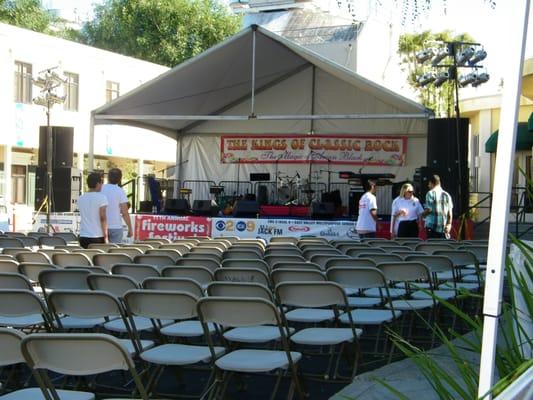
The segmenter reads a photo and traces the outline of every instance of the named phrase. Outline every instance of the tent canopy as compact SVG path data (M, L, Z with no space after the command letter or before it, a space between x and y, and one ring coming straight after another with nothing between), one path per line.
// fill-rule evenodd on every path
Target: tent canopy
M427 130L427 119L433 113L421 105L380 86L341 66L301 46L258 26L252 26L201 54L181 64L125 95L104 106L93 111L94 124L122 124L155 130L174 138L179 134L198 133L204 124L216 122L222 132L229 132L235 124L248 124L252 126L261 120L271 122L273 126L281 121L309 121L309 124L300 124L288 133L328 133L328 124L313 126L313 121L339 121L343 122L359 120L366 131L372 130L377 133L391 133L393 126L402 126L396 130L403 133L425 134ZM297 107L288 109L271 101L274 106L264 107L255 101L256 97L295 78L303 73L308 77L309 89L302 93L285 93L286 96L298 96L309 98ZM340 106L332 104L332 96L339 97L324 83L318 86L318 75L342 83L346 89L336 101Z
M528 129L528 122L519 122L517 126L517 132L516 145L515 150L530 150L533 146L533 130ZM485 151L488 153L494 153L497 151L498 133L497 129L489 138L485 144Z

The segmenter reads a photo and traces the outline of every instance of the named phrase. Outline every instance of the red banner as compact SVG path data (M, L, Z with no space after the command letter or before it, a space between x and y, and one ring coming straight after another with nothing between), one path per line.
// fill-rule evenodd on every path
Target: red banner
M407 136L366 136L344 135L287 135L283 136L265 135L243 135L239 136L221 136L221 163L323 163L362 165L397 166L404 166L407 142Z
M136 215L135 220L135 240L142 240L152 238L166 238L173 240L186 237L203 236L209 236L211 233L211 219L203 217L185 216L155 215Z

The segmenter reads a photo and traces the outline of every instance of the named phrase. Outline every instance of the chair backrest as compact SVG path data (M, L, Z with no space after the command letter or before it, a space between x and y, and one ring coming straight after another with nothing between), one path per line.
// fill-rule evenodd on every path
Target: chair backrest
M386 251L378 247L370 247L366 248L363 247L359 248L351 248L347 250L346 249L346 254L351 257L363 258L359 255L371 252L374 253L381 253L386 254Z
M61 326L59 315L63 314L66 315L79 318L91 318L114 317L119 316L124 317L124 313L118 299L110 293L103 291L63 290L55 290L48 295L48 302L51 312L57 317L56 320L59 326Z
M17 273L19 273L18 268L19 263L17 261L11 260L0 260L0 272Z
M209 269L202 267L195 267L173 266L168 266L161 269L161 274L163 277L186 278L192 279L199 283L200 285L204 286L213 281L213 273Z
M326 273L328 280L336 282L344 287L347 287L357 289L364 289L378 287L386 287L386 281L385 277L381 271L375 267L332 267L327 270Z
M291 248L287 248L279 246L279 248L273 247L268 247L265 251L264 255L267 256L267 255L288 256L294 255L297 256L301 256L302 254L301 250L298 247L294 246Z
M189 253L200 254L207 254L218 257L218 258L222 258L223 252L227 250L225 248L221 249L222 248L212 246L212 247L207 246L203 246L201 247L195 246L195 247L190 248Z
M123 275L129 277L139 284L143 282L145 278L153 277L157 277L161 276L160 272L158 268L152 265L146 264L124 263L115 264L111 267L111 271L113 275Z
M99 249L105 251L103 252L107 252L110 248L119 247L119 245L114 243L91 243L88 245L88 249Z
M118 247L116 248L110 248L108 251L109 254L118 254L116 253L124 254L128 255L132 260L135 256L143 254L143 252L141 249L132 247Z
M18 317L41 314L46 325L48 321L48 314L45 305L39 296L32 291L28 290L6 289L2 289L0 292L0 316L9 317Z
M444 241L440 242L423 242L416 245L414 249L417 251L422 251L431 254L435 251L442 250L452 250L455 248L451 244L447 243Z
M426 253L421 251L409 250L408 251L404 250L392 250L391 253L399 256L405 259L407 257L413 255L429 255Z
M8 366L25 362L21 350L21 342L26 335L23 333L21 331L9 328L0 328L0 347L2 350L0 353L0 367Z
M243 249L232 247L224 253L222 259L226 259L233 258L241 259L245 258L250 259L262 259L263 255L260 251L253 248L247 248Z
M227 250L231 245L227 245L229 244L222 242L204 241L199 243L195 246L190 248L203 249L216 249L219 251L214 251L215 253L220 254Z
M41 263L25 262L19 264L18 269L18 273L19 273L25 276L33 282L38 282L39 274L44 270L49 270L53 269L54 270L58 269L58 267L54 265L47 263Z
M204 295L203 290L200 284L196 280L188 278L181 278L159 277L151 277L145 279L142 284L143 288L148 290L177 291L190 293L199 298Z
M61 245L67 245L67 243L62 237L54 236L43 236L38 238L39 244L40 246L44 246L53 247Z
M319 254L315 254L310 257L309 260L311 262L319 265L322 269L326 269L326 263L331 259L351 259L351 257L347 255L343 254L336 254L328 253L324 254L320 253Z
M4 254L0 254L0 260L4 260L15 261L19 262L15 257L15 256Z
M156 248L152 245L147 243L135 243L133 244L123 244L119 247L122 248L135 248L140 250L144 253L146 250Z
M4 247L2 250L2 254L15 256L21 253L30 253L33 251L32 250L28 248L10 247Z
M301 262L303 261L295 262L285 262L281 261L283 262L277 262L272 265L272 270L277 269L314 269L320 271L323 269L320 265L312 262Z
M474 253L468 250L440 250L433 252L434 255L438 255L448 257L453 263L455 267L460 267L468 265L472 265L479 266L479 262Z
M276 269L271 272L271 278L274 285L275 286L283 282L312 281L316 282L319 281L326 281L326 276L321 272L314 269L305 270L303 269Z
M384 274L385 278L389 281L404 282L408 282L420 280L431 280L429 268L423 263L411 261L407 261L403 262L393 262L381 263L376 266Z
M176 265L181 266L188 266L186 267L197 266L204 267L214 272L216 269L220 268L220 262L214 260L209 258L186 258L177 260Z
M50 259L46 254L38 252L22 252L18 253L15 257L16 259L19 263L26 262L49 263L51 263Z
M37 238L44 236L49 236L49 234L45 232L39 232L31 231L33 232L28 232L27 235L29 237Z
M214 254L206 253L189 253L191 252L184 254L182 258L183 260L200 259L202 260L209 259L217 263L218 264L220 264L222 259L220 256Z
M94 256L98 254L103 254L105 253L104 250L98 249L75 249L70 252L75 253L79 253L87 255L91 260L92 261Z
M331 256L340 255L344 255L341 251L331 246L329 248L323 247L325 248L316 248L314 247L310 248L306 248L306 249L302 251L302 254L306 259L311 261L313 256L318 255L327 255Z
M221 268L257 268L262 270L266 273L268 273L270 269L266 261L258 259L236 259L230 258L222 261L221 264Z
M133 262L139 264L147 264L155 266L160 267L171 265L175 265L174 259L167 255L152 255L144 254L142 255L138 255L134 257Z
M96 274L91 274L87 276L87 280L89 287L93 290L104 291L110 293L118 298L122 298L127 291L140 288L138 284L135 280L128 276L122 275Z
M15 237L0 237L0 248L22 248L24 247L24 243L19 239Z
M113 265L118 264L122 264L133 263L132 258L126 254L118 253L107 253L103 254L95 254L93 257L93 264L96 266L100 266L110 270ZM139 256L134 256L137 257Z
M160 249L174 249L178 251L182 255L189 252L193 245L186 243L171 243L167 244L160 245Z
M216 281L209 284L207 288L207 292L209 296L243 297L263 298L270 301L273 301L272 293L268 287L259 283L243 282Z
M453 271L453 262L449 258L444 256L430 255L412 255L408 256L403 260L413 262L419 262L425 264L429 269L432 273L449 271Z
M270 284L268 276L265 272L257 268L222 268L215 271L214 278L216 281L245 282L258 283L268 287Z
M276 287L276 297L282 305L287 305L297 307L325 307L341 305L347 307L347 300L344 290L341 285L334 282L320 281L322 282L285 282L279 283Z
M32 247L38 247L39 245L39 241L37 238L26 236L22 237L17 237L17 239L21 240L24 246L27 247L31 248Z
M469 245L464 245L457 248L457 250L463 250L468 251L474 254L479 262L479 263L484 264L486 264L487 260L488 252L488 245L476 244L467 244Z
M355 249L362 249L360 248L367 249L371 247L371 246L366 243L362 243L352 242L351 241L347 243L340 243L335 246L337 249L346 254L348 250Z
M367 258L334 258L327 261L325 267L327 269L334 267L375 267L376 262L371 259Z
M61 266L92 266L93 264L91 260L87 255L80 253L57 253L52 255L52 261L54 265Z
M412 249L408 246L404 246L399 244L393 245L392 245L388 244L390 245L378 246L379 247L384 250L388 253L390 253L403 250L404 251L412 251Z
M21 274L15 273L3 273L3 271L0 275L0 289L14 289L34 291L31 283L27 277Z
M162 319L181 320L196 317L197 313L196 309L197 297L188 292L171 291L149 290L146 289L142 290L131 290L125 294L124 299L128 312L132 315L155 319Z
M263 258L265 262L267 262L271 267L274 263L281 262L307 262L306 258L302 255L282 255L268 254L270 255L265 255Z
M36 371L47 370L60 374L79 376L93 375L115 370L129 371L132 376L140 397L144 400L148 400L148 395L136 372L134 363L127 351L117 339L109 335L92 333L46 334L31 334L23 339L21 345L22 353L28 365ZM41 389L52 394L52 398L59 398L50 380L46 378L47 386Z
M63 239L68 243L69 242L77 242L78 240L78 238L74 233L70 232L56 232L52 234L55 237L59 237Z
M163 255L168 256L175 262L180 259L182 255L178 250L174 249L163 249L159 248L157 249L149 249L145 251L146 256L147 255Z
M401 261L404 259L400 256L395 254L369 253L363 253L359 255L361 258L365 258L373 260L376 264L387 262Z
M78 269L47 269L39 272L39 283L43 291L50 290L64 289L71 290L88 290L90 289L87 283L87 277L90 273L90 271Z
M270 239L270 243L289 243L295 245L297 245L298 241L298 238L294 237L286 236L276 236L278 237L273 237Z

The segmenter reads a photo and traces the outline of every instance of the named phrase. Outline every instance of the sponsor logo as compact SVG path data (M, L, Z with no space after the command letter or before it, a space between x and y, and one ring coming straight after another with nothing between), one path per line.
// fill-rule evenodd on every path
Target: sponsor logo
M245 222L243 221L238 221L236 224L236 229L241 232L245 230L246 230L247 226Z
M355 228L351 228L353 229L349 229L346 234L350 239L358 239L360 238L358 233L357 232Z
M306 232L310 231L310 227L306 226L289 226L288 229L291 232Z
M257 233L260 235L279 236L283 235L283 229L278 228L275 226L263 225L259 225Z
M222 231L225 230L226 226L225 222L221 220L220 220L216 222L215 227L218 231Z
M331 228L328 228L325 230L320 231L320 236L337 237L341 236L340 235L340 232L336 231Z

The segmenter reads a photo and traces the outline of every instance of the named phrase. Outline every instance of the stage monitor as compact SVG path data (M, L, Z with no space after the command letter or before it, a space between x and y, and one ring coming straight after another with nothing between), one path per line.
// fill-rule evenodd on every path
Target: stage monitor
M270 181L270 173L250 173L250 181Z

